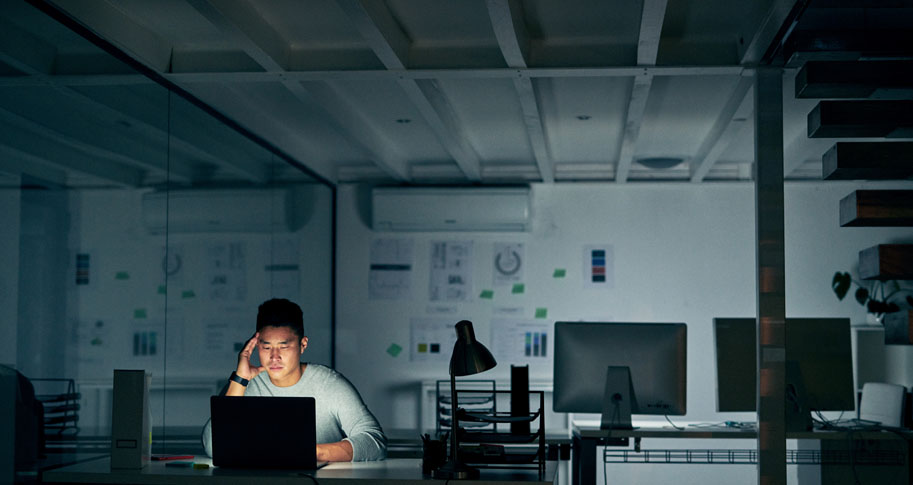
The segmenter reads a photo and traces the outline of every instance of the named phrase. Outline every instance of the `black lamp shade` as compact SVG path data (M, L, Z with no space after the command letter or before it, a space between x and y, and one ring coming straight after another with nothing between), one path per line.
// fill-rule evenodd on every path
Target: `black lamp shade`
M464 320L457 323L455 327L457 335L457 340L454 346L450 364L450 375L455 376L463 376L472 375L486 371L496 366L497 362L487 348L476 340L471 321Z

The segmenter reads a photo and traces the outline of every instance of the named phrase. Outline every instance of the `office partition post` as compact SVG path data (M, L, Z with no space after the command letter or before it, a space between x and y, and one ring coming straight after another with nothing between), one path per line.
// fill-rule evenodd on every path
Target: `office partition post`
M786 484L785 385L785 280L783 155L782 68L757 68L755 82L755 164L757 289L758 333L757 343L758 373L758 483L766 485Z

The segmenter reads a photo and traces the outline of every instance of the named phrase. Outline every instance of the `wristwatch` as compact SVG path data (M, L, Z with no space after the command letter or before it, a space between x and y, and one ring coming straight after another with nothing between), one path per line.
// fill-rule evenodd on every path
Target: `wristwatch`
M241 377L235 372L233 371L230 377L230 381L236 382L237 383L245 387L249 384L249 380Z

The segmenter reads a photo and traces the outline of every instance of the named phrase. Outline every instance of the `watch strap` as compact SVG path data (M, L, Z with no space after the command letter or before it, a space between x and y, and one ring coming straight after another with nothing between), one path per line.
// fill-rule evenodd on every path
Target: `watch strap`
M249 383L249 380L241 377L235 372L232 372L232 373L230 377L230 381L236 382L242 386L246 387Z

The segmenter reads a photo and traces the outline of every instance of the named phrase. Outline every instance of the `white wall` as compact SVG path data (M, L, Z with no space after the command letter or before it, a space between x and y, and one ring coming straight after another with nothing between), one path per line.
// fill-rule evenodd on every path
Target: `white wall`
M18 305L19 265L11 263L18 260L10 255L19 255L20 221L20 197L21 191L17 188L2 188L0 192L0 225L3 229L0 233L0 254L7 255L4 259L10 263L0 265L0 328L4 337L0 340L0 363L15 366L17 355L16 347L17 337Z
M531 233L373 233L369 226L370 189L347 185L338 190L337 368L356 384L371 409L386 428L405 428L417 426L418 381L447 377L446 364L418 364L409 362L410 318L426 316L438 306L428 301L430 241L438 240L470 240L474 242L473 300L452 305L458 312L444 318L473 320L478 338L488 339L493 307L522 306L530 319L536 307L548 307L548 320L682 321L688 323L688 414L681 420L710 421L753 419L753 414L715 413L715 378L712 318L726 316L752 316L756 315L754 192L752 183L700 184L581 184L537 185L533 187L534 226ZM865 320L865 311L854 302L838 302L830 287L833 272L855 268L858 250L897 239L913 240L911 228L840 228L838 202L857 186L849 183L795 183L786 186L786 254L787 316L846 316L857 322ZM406 301L370 300L368 294L369 243L376 237L413 238L416 244L411 298ZM492 243L514 241L526 244L525 296L510 295L500 290L491 301L477 298L481 288L491 288ZM581 280L584 244L612 243L615 257L615 289L585 290ZM682 482L679 467L620 467L626 484L647 473L653 483L660 483L664 477ZM752 484L754 468L737 467L731 472ZM509 378L509 368L502 366L477 377ZM385 353L392 342L405 348L397 358ZM550 369L532 369L533 377L550 378ZM551 278L554 268L567 268L564 280ZM907 184L882 184L877 187L911 187ZM707 479L697 472L694 484Z

